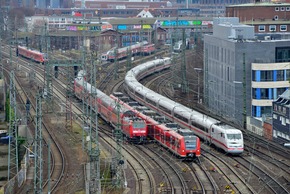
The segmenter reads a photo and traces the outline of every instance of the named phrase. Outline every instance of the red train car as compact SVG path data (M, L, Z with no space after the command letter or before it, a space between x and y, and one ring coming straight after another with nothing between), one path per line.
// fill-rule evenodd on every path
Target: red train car
M109 61L113 62L116 60L120 60L126 58L128 55L129 54L132 56L139 54L143 52L145 54L150 54L154 52L155 50L155 45L153 44L148 44L148 42L147 41L143 41L135 44L133 45L120 48L113 48L106 52L101 55L101 60L105 61Z
M163 146L168 149L177 156L186 159L193 159L200 156L201 152L200 147L200 140L191 130L187 129L176 128L176 125L172 124L162 124L154 119L138 111L132 107L120 100L116 97L114 95L110 95L111 98L135 112L141 118L146 121L148 129L148 137L152 138L158 142Z
M92 105L94 110L97 105L98 109L98 112L101 117L109 123L116 128L119 127L122 132L127 139L132 142L136 143L140 143L144 142L147 138L148 134L146 122L141 118L134 112L124 106L117 103L112 99L101 91L92 86L82 78L75 78L74 91L77 98L82 99L86 98L88 105ZM97 96L96 101L93 94L96 93Z
M155 49L155 44L148 44L143 46L142 45L141 52L142 53L145 55L150 55L155 52L156 48Z
M43 62L47 61L47 55L44 53L38 52L40 51L32 50L22 46L18 46L16 51L16 55L19 56L21 56L29 59L40 63L45 63Z

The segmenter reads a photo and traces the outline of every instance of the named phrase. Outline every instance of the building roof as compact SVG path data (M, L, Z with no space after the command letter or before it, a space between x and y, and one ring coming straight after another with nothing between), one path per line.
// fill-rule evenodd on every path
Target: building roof
M248 25L266 25L270 24L271 26L272 24L274 25L281 24L279 25L283 24L281 25L285 24L284 25L290 24L290 20L282 20L284 19L280 20L266 19L256 19L254 20L250 20L242 22L241 23Z
M290 3L275 3L265 2L261 2L259 3L251 3L243 4L229 5L225 6L228 7L268 7L266 6L271 7L275 7L286 6L290 6Z

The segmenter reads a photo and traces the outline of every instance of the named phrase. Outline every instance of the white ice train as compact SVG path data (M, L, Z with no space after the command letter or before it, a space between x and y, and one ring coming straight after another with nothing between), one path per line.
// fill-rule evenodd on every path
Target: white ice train
M194 131L196 135L228 153L233 154L239 154L243 153L244 148L243 137L241 130L237 129L218 120L210 117L206 115L191 109L181 104L167 98L147 88L138 82L140 80L149 75L167 68L170 68L171 64L171 58L165 58L163 59L159 59L147 62L136 67L132 69L126 74L124 87L127 92L132 98L141 103L151 108L164 115L168 118L178 123L185 128L189 128Z

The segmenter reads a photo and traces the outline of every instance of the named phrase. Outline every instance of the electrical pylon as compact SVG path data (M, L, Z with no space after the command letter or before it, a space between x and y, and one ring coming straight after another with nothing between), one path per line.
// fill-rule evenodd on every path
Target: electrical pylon
M121 131L121 124L122 126L120 115L120 105L117 101L116 104L116 106L118 114L117 117L118 121L115 129L114 130L114 135L116 143L116 149L115 153L113 157L112 166L112 172L115 177L114 179L113 177L113 183L118 189L119 187L120 189L123 178L122 167L124 163L124 159L123 161L121 150L122 152L123 136L123 135Z
M126 71L128 72L132 67L132 57L131 44L127 49L127 56Z
M9 145L8 164L8 181L18 173L18 140L17 142L18 136L17 129L18 125L17 124L17 119L16 94L16 90L14 80L14 71L11 71L10 76L10 88L9 97L10 101L9 116ZM12 66L11 58L10 62Z
M186 43L185 30L184 28L182 31L182 60L181 69L182 77L182 81L181 86L183 94L184 93L188 93L188 82L186 72L186 68L187 70L186 66L187 62L186 61L186 45L187 47Z
M59 75L58 74L58 69L59 67L63 67L66 68L67 72L66 76L67 80L66 91L66 101L65 105L66 113L66 122L65 127L68 129L72 129L72 102L71 102L73 95L73 83L75 71L80 67L82 66L82 62L81 61L71 60L56 60L50 59L49 63L47 65L48 69L53 69L54 66L55 71L55 75ZM74 68L74 72L71 72L71 69ZM51 87L53 87L51 82ZM56 76L57 79L58 76Z
M45 53L48 61L44 62L45 69L44 84L43 97L45 97L45 102L46 100L47 107L53 107L53 101L52 99L53 95L53 91L52 78L53 80L52 71L52 67L50 64L50 58L49 54L50 46L50 40L47 28L47 23L45 23L45 27L43 35L42 40L45 40L42 42L45 42Z
M90 101L91 108L90 111L91 118L90 119L90 131L89 129L90 135L90 139L88 149L89 147L88 151L90 159L90 181L89 179L90 185L90 189L89 187L90 193L94 193L101 194L101 190L100 169L100 154L98 130L98 106L95 106L95 102L97 102L97 98L96 79L96 66L94 62L94 58L93 54L91 55L92 71L91 77L92 87L93 85L90 98L94 99ZM93 126L95 122L95 134L93 134Z
M43 191L42 185L43 177L42 173L43 171L42 164L43 160L42 153L42 139L43 141L42 134L42 105L41 94L37 94L36 99L36 126L35 130L34 147L34 168L35 166L34 173L34 194L42 194L42 189Z

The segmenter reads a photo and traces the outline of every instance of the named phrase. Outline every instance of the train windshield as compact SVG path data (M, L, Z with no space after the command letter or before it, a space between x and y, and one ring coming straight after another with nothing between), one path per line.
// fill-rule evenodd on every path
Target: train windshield
M241 135L242 134L227 134L227 139L234 140L238 140L242 138Z
M196 149L197 139L196 137L184 137L185 145L186 149L188 150L192 149Z
M136 120L138 121L133 121L133 128L145 128L146 127L146 123L142 120Z
M43 57L46 61L48 58L48 57L47 53L43 53Z

